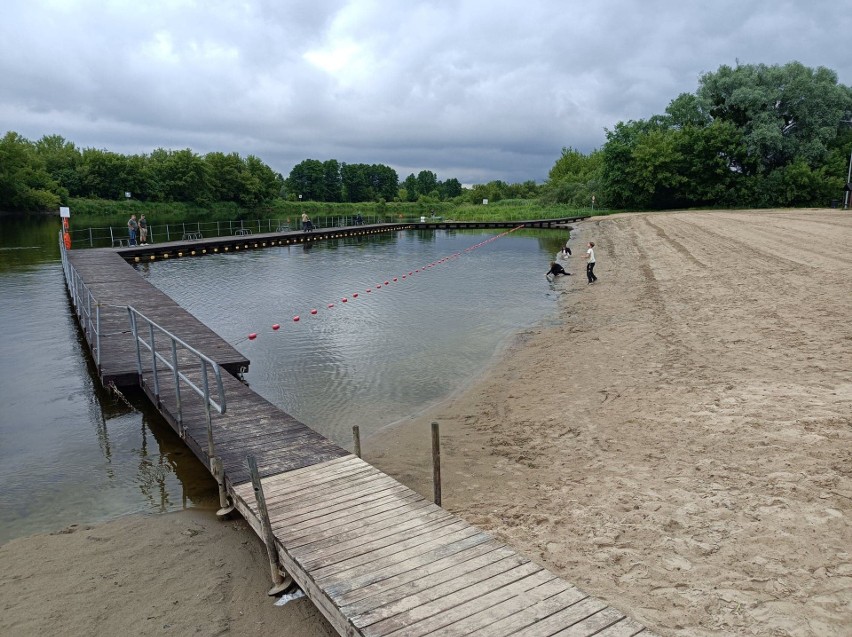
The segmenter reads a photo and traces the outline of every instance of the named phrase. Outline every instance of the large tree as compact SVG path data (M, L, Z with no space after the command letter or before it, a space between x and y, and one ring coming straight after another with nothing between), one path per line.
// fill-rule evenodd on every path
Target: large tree
M824 68L810 69L794 61L784 66L748 65L734 67L723 66L716 72L702 75L697 94L681 94L670 103L665 113L641 121L620 122L607 132L607 140L601 152L600 182L606 203L614 207L657 208L724 205L758 206L826 204L832 193L837 194L845 177L837 168L837 149L852 118L852 89L838 83L836 73Z
M15 132L9 131L0 141L0 210L9 211L34 211L57 210L60 203L59 186L51 177L46 168L44 160L36 153L33 144Z

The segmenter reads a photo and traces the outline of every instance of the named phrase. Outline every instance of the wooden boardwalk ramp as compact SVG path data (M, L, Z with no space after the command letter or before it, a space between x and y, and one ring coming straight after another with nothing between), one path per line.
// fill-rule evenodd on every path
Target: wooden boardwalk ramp
M240 364L240 354L131 269L119 267L111 249L63 255L66 276L84 331L92 320L80 307L118 306L107 330L102 322L98 340L86 335L94 357L97 350L103 368L108 360L115 378L134 374L148 398L221 484L220 499L229 500L263 540L266 535L246 460L251 455L255 460L271 527L271 553L342 636L484 635L650 637L651 633L640 624L525 557L483 531L429 501L274 406L232 375L220 372L217 357ZM129 310L121 305L157 296L166 297L136 310L153 312L187 348L165 346L158 335L158 350L179 363L180 373L162 367L148 352L139 375L135 336L129 333ZM186 388L213 386L210 397ZM208 356L196 353L210 346L217 351ZM136 326L142 343L149 332Z

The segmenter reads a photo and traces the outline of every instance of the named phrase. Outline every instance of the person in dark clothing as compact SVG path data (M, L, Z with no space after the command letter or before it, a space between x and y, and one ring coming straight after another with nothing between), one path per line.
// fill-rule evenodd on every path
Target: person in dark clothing
M563 267L563 266L555 262L551 262L550 270L545 275L549 277L551 275L555 276L561 274L571 276Z

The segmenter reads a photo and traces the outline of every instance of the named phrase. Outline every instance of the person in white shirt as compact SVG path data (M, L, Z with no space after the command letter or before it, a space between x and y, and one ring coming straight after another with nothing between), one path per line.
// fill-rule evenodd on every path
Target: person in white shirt
M585 256L588 261L587 264L587 272L588 284L591 284L597 281L597 277L594 273L594 268L596 261L594 252L595 242L589 242L587 251Z

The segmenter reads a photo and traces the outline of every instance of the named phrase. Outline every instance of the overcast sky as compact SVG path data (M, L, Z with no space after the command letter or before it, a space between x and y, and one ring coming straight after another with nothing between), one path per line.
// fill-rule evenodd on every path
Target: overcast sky
M565 145L587 152L601 146L614 123L659 114L678 93L696 91L699 76L724 64L783 64L792 60L837 71L841 84L852 85L852 2L848 0L586 0L384 0L3 0L0 15L0 135L11 129L33 140L54 132L82 147L96 147L132 155L162 148L254 154L285 176L303 158L389 164L404 178L423 169L435 171L441 180L456 177L464 183L543 181Z

